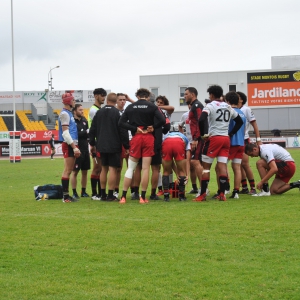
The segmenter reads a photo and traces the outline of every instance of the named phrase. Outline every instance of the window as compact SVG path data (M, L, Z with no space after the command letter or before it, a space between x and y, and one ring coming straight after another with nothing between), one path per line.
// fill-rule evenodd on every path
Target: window
M185 88L186 90L187 86L185 87L180 87L180 95L179 99L180 103L180 106L187 106L187 105L184 98Z
M236 92L236 85L229 85L229 91L233 91Z
M155 98L158 97L158 88L151 88L151 94L152 92L155 96Z

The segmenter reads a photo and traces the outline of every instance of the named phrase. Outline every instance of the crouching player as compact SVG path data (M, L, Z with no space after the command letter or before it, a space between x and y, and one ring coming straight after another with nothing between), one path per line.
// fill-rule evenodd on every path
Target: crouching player
M289 184L289 181L293 176L296 170L294 159L291 157L290 153L280 146L276 144L267 144L259 145L253 144L249 144L245 146L245 152L248 156L255 157L260 157L256 164L261 180L257 185L257 189L261 190L261 192L251 196L269 196L272 194L281 194L286 192L291 189L296 188L300 188L300 180L293 182ZM273 175L276 175L271 186L269 190L268 181Z
M185 186L188 180L188 175L190 171L190 155L191 149L189 140L187 139L185 135L179 132L171 132L166 135L162 144L162 154L163 174L162 181L164 192L164 201L169 201L170 196L169 193L169 176L172 172L172 163L174 158L177 168L177 173L179 185L179 201L186 201L185 192Z
M69 178L74 166L75 160L77 158L81 155L80 151L77 147L78 141L78 137L77 126L73 116L72 109L75 105L75 100L71 93L66 93L62 95L62 100L64 107L59 116L59 138L62 143L62 150L64 158L64 169L62 175L63 198L63 202L69 203L70 202L75 202L76 200L69 196Z

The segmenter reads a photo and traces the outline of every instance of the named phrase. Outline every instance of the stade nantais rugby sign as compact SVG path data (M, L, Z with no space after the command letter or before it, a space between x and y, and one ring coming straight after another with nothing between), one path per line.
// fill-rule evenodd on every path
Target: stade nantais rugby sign
M247 76L248 98L248 106L265 106L292 105L300 105L300 71L281 71L279 72L264 72L248 73Z

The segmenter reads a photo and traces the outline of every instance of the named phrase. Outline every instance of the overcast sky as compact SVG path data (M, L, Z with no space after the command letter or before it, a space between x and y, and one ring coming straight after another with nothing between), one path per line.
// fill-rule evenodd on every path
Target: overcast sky
M14 22L15 70L15 91L44 90L47 86L49 67L61 66L53 71L53 85L57 90L72 89L81 89L86 90L101 87L117 92L124 92L133 97L136 90L139 86L139 75L145 75L240 70L265 69L271 68L271 56L292 55L300 55L300 41L298 31L300 0L242 0L172 0L88 0L82 1L60 0L13 0ZM11 10L11 0L0 0L0 46L0 91L12 91Z

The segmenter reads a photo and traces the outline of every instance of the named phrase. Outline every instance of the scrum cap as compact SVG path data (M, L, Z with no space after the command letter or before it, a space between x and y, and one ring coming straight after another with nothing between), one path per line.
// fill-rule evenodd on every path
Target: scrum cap
M72 105L72 101L74 98L71 93L66 93L62 95L62 103L66 105Z

